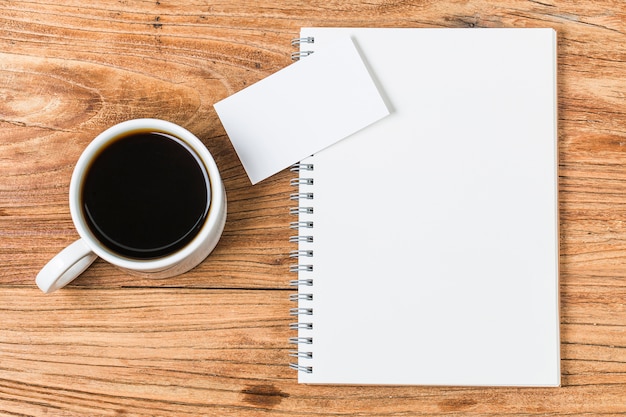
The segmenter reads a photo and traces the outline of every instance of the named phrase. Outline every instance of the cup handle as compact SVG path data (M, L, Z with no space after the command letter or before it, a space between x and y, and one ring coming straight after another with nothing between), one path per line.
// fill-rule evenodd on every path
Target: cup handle
M77 240L56 255L41 269L36 278L36 285L45 293L49 293L63 287L76 278L92 264L97 257L85 243L81 238Z

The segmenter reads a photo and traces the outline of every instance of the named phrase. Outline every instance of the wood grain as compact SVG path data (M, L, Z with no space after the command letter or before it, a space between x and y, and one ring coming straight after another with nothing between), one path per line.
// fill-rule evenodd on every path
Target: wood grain
M0 0L0 415L102 416L203 415L236 416L282 415L441 416L498 416L563 415L614 416L626 414L626 74L626 5L620 0L566 2L553 0L453 1L242 1L180 0L65 2ZM559 166L561 237L561 344L563 387L557 389L523 388L305 386L296 383L296 375L288 369L289 251L289 172L283 172L252 187L212 107L215 102L289 65L290 41L302 26L472 27L553 27L558 33ZM185 275L167 280L134 279L100 260L67 288L46 297L34 286L34 277L47 260L78 237L72 225L67 200L69 180L77 157L96 134L118 121L137 117L159 117L178 123L195 133L213 154L223 176L229 200L227 228L216 250L205 262Z

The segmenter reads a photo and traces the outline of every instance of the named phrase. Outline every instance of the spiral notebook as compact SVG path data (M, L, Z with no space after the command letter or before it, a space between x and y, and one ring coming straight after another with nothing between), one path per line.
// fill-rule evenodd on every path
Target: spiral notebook
M559 386L560 380L558 261L556 34L552 29L435 29L303 28L298 40L300 60L327 47L338 37L351 36L392 114L378 122L294 165L292 224L294 288L292 355L300 383L486 386Z

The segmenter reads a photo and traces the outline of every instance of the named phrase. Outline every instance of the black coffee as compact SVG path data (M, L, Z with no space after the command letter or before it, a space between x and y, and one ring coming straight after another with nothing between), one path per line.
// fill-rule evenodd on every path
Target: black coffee
M108 248L126 257L148 259L170 254L182 248L196 236L203 224L209 210L209 183L205 169L189 148L178 139L162 133L152 132L135 132L119 138L103 149L94 160L89 168L82 187L83 210L88 225L93 234Z

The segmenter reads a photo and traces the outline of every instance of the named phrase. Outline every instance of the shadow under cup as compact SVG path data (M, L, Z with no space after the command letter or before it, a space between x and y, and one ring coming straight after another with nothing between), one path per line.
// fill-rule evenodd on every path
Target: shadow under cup
M184 248L198 235L207 218L211 204L211 182L205 166L197 154L185 141L168 133L145 129L125 132L111 139L95 153L85 171L80 185L79 198L81 214L90 232L102 246L115 255L136 260L149 260L166 257Z

